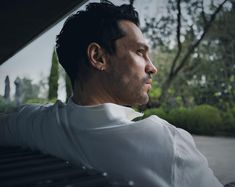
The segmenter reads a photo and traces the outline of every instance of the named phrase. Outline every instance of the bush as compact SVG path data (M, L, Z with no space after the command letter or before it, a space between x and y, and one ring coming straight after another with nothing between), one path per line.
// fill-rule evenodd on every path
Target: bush
M223 124L223 125L221 129L221 130L226 132L229 133L234 134L235 132L235 117L232 112L232 110L228 110L230 111L222 112L221 113Z
M192 109L181 107L172 109L168 112L162 108L149 109L145 110L145 114L144 117L147 117L151 115L156 115L166 120L177 127L182 128L194 134L213 135L235 135L235 107L225 112L223 112L216 108L212 106L206 104L197 106Z
M174 125L178 127L182 128L186 130L189 130L190 118L190 114L191 110L183 107L179 107L181 108L176 108L171 110L169 113L169 122Z
M149 117L149 116L153 115L157 115L157 116L166 120L167 120L168 115L167 114L164 110L163 108L154 108L150 109L146 109L144 112L144 114L143 118Z
M203 134L214 135L216 132L217 131L221 129L222 125L222 119L220 113L220 111L216 108L209 105L199 105L192 109L190 113L190 126L189 126L191 133L199 134Z
M53 103L57 100L55 99L53 99L49 101L48 99L40 98L36 98L32 99L28 99L25 103L26 104L44 104Z
M235 106L233 107L229 110L234 117L235 119Z

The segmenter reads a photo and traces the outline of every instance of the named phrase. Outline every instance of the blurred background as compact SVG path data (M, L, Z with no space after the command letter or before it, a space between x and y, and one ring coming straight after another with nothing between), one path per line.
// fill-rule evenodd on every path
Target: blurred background
M149 104L136 108L145 113L144 117L152 115L157 115L175 125L192 133L198 147L206 156L210 165L218 177L224 184L231 181L235 181L235 61L235 0L229 0L129 0L113 0L113 4L133 3L140 15L141 28L151 48L151 57L153 62L158 69L158 73L154 78L154 85L149 94L150 98ZM65 102L71 95L71 86L68 77L58 62L54 52L55 38L61 29L66 17L42 34L13 56L0 65L0 112L8 112L21 104L52 103L59 99ZM83 10L87 3L96 1L88 1L78 8Z

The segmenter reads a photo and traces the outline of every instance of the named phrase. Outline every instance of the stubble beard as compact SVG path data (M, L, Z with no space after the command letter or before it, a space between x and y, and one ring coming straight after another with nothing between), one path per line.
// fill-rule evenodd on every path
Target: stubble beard
M113 76L113 83L115 91L115 94L116 96L120 102L119 104L132 106L137 105L141 105L146 104L149 100L148 91L150 90L146 91L144 88L145 85L147 80L150 78L147 76L141 79L137 76L136 76L131 79L125 80L126 79L122 77L122 75L114 73Z

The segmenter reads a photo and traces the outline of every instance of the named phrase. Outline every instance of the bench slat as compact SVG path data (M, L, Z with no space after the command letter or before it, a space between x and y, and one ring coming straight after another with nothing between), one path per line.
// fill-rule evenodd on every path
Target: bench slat
M17 147L0 147L0 187L5 187L38 186L45 187L50 186L50 187L54 186L57 187L62 186L77 187L75 186L84 187L106 187L111 186L106 178L100 173L92 170L84 169L80 167L70 164L70 163L50 155L45 155L37 151L32 151L28 149Z

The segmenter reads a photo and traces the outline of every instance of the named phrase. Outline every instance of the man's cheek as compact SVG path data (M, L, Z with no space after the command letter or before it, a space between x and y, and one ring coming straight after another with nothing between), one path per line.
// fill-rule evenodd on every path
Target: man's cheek
M132 83L131 78L131 74L126 74L126 75L122 77L123 83L126 85L130 85L128 84Z

